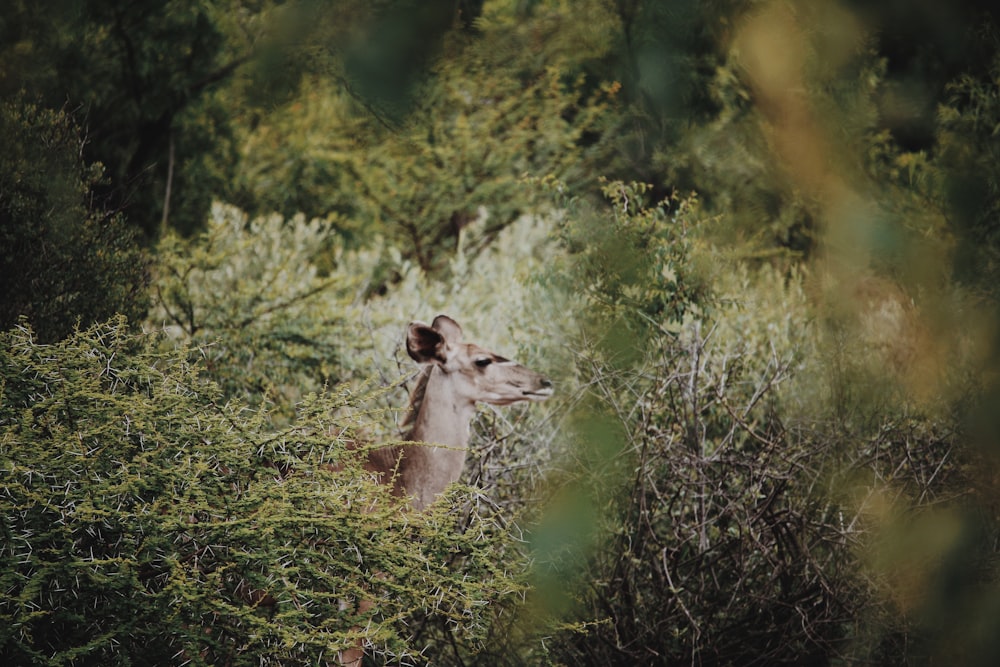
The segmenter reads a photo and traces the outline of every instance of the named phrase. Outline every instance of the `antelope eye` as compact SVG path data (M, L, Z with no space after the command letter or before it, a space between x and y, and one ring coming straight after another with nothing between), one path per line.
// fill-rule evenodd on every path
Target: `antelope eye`
M475 365L480 368L484 368L490 365L493 361L491 358L486 357L480 358L475 360Z

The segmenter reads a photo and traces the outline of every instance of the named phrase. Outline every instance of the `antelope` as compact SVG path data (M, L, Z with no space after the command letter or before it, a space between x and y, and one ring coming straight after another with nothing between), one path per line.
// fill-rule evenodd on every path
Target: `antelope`
M394 496L407 499L412 509L418 512L425 510L450 484L458 480L464 468L470 436L470 426L478 402L501 406L524 401L544 401L553 394L553 383L544 376L475 344L463 342L463 333L459 324L446 315L438 315L430 326L420 321L409 323L406 336L406 348L410 358L424 366L409 397L409 408L403 423L405 443L373 449L369 452L365 469L375 474L379 483L389 485ZM341 664L353 667L360 666L363 653L360 646L341 652ZM371 609L372 602L364 600L358 604L362 610Z

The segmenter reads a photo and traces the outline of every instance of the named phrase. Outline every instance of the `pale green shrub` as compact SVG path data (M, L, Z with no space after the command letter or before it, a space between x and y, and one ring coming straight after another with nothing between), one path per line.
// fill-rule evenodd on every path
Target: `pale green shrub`
M414 318L427 321L444 312L461 322L469 339L553 376L559 389L551 405L484 408L474 427L467 479L479 489L465 488L440 503L440 511L427 518L442 530L479 541L508 582L497 591L501 596L483 596L476 583L470 593L493 601L478 610L490 618L511 619L526 584L527 556L519 537L533 503L534 490L557 446L559 404L572 398L573 365L563 342L575 319L571 299L544 284L546 273L561 254L549 217L524 217L500 231L492 244L476 253L461 248L441 277L432 277L382 241L369 249L345 250L324 222L268 217L251 220L234 208L217 203L205 234L189 243L170 238L160 247L161 264L149 329L164 323L169 344L196 353L198 369L216 382L228 398L267 408L263 414L274 429L297 429L315 410L308 396L355 387L361 392L332 405L330 418L358 421L350 436L370 445L397 439L398 410L406 405L406 381L417 369L402 347L405 325ZM394 602L380 607L381 615L369 634L378 651L406 654L412 647L453 646L462 654L481 651L499 629L478 612L467 617L426 602L406 608ZM473 560L446 558L449 572L479 581Z

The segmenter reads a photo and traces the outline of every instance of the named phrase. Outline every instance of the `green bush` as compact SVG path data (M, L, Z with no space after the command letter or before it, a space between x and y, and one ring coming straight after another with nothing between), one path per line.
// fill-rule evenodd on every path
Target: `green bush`
M278 215L251 220L234 208L216 203L202 235L188 241L171 234L159 246L149 328L164 328L170 338L182 345L195 345L205 356L206 368L227 396L238 397L254 407L269 402L275 406L274 414L289 417L302 396L342 380L343 358L351 347L345 328L346 307L364 290L366 267L357 267L358 274L341 271L324 276L318 267L329 236L329 228L319 220L307 221L301 216L285 223Z
M360 461L344 452L356 444L367 420L350 410L366 399L344 391L314 395L301 404L295 424L275 431L266 414L228 402L183 349L161 353L153 340L129 334L121 321L83 331L56 345L41 345L26 328L3 334L0 365L0 486L3 490L1 576L5 597L0 603L0 654L6 664L316 664L361 636L373 642L378 655L413 656L425 647L409 642L416 623L438 622L472 647L485 636L484 618L521 597L523 587L511 574L519 568L505 555L509 538L475 494L450 495L434 513L407 515L360 470ZM361 615L351 601L362 597L377 600L376 610Z

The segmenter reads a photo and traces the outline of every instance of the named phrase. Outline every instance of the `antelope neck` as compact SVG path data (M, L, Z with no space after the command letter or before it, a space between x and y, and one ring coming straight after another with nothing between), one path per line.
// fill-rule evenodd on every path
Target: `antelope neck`
M401 453L402 457L399 473L403 492L413 497L414 506L418 509L425 507L451 483L459 478L464 467L467 447L470 439L470 423L475 413L475 404L472 400L456 396L445 371L434 366L429 372L428 383L416 415L408 439L420 444L407 445Z

